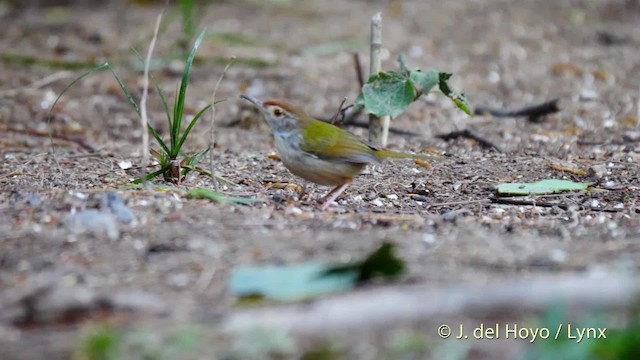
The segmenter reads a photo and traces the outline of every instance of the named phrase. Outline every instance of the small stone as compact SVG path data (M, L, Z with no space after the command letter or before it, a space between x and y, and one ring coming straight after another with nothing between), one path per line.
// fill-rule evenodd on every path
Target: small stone
M132 165L132 161L128 160L123 160L119 162L118 161L118 165L122 170L126 170L132 168L133 164Z
M160 297L152 294L137 290L122 292L106 295L107 302L115 309L139 312L144 312L156 314L165 314L167 311L167 305Z
M597 91L589 89L583 89L580 93L580 100L583 101L591 101L595 100L599 98L599 94Z
M595 176L598 178L602 178L603 177L611 174L609 170L607 168L606 164L598 164L590 167L589 172L590 175Z
M130 208L126 205L122 199L118 194L114 192L110 192L103 198L103 202L102 204L103 208L108 208L118 221L124 223L130 223L135 220L135 216Z
M377 198L373 200L372 199L371 204L372 204L378 207L380 207L384 205L381 199L379 198Z
M390 200L397 200L398 198L399 197L395 194L388 194L390 195L386 195L386 198Z
M112 214L108 212L91 209L67 215L63 221L70 232L78 234L83 233L90 233L97 237L106 236L109 240L114 241L118 239L120 235L120 232L116 220Z
M286 209L286 213L292 215L299 215L303 213L303 210L298 207L289 207Z
M565 251L558 249L552 249L549 253L549 258L552 262L557 263L562 263L566 261L567 255Z
M436 238L434 234L432 233L424 233L422 237L422 241L430 245L435 243L436 242Z
M190 278L189 274L185 273L172 273L167 276L166 279L167 284L173 287L180 288L182 288L190 284Z
M640 141L640 131L626 131L623 136L623 138L627 141L632 142L636 142Z

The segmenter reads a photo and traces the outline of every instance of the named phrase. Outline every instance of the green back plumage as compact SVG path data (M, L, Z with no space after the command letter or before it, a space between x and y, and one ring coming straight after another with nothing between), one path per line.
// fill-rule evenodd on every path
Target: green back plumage
M358 137L351 133L326 122L308 118L310 120L308 125L303 129L303 135L305 142L301 149L304 151L311 153L321 158L341 160L356 163L375 163L379 162L379 158L377 157L373 148L365 143Z

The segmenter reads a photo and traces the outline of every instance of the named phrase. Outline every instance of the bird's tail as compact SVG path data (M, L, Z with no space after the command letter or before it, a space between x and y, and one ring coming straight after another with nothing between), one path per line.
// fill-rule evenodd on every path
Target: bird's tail
M438 161L442 159L440 156L422 153L418 154L408 153L397 152L385 150L376 150L375 153L376 156L386 158L398 158L415 159L431 161Z

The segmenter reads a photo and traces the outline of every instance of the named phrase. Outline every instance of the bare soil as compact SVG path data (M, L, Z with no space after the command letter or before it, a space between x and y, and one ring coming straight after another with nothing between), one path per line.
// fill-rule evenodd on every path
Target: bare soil
M70 358L86 328L105 322L128 328L147 327L160 330L191 323L210 329L239 309L227 288L228 273L236 265L358 260L387 240L395 243L409 270L395 284L457 289L519 281L635 270L640 266L639 178L640 11L634 2L616 1L355 1L333 0L318 2L216 2L204 8L201 24L209 29L192 72L185 111L193 115L206 104L228 57L241 59L228 72L216 96L227 100L217 106L215 161L217 173L234 184L222 187L226 195L262 198L253 205L218 204L184 197L184 190L199 186L213 188L212 179L191 173L182 184L140 188L129 185L138 175L141 157L139 120L112 75L105 70L82 79L59 100L49 122L46 114L58 94L83 71L9 61L0 62L0 345L4 358L39 359ZM382 11L386 69L396 69L395 56L405 52L410 66L453 72L452 85L464 91L472 104L510 110L559 98L560 111L531 123L525 118L467 117L442 95L430 94L392 122L392 127L417 132L419 137L391 135L389 149L404 151L432 150L445 155L430 169L408 160L388 161L362 174L329 211L321 211L315 202L329 189L296 178L278 161L267 157L274 151L269 132L253 110L237 97L243 91L262 98L285 99L317 117L329 118L345 96L353 100L359 91L352 54L357 51L367 68L369 20L376 11ZM137 100L143 86L140 62L129 48L146 51L160 7L116 3L103 5L26 8L3 13L0 53L81 62L109 61ZM407 358L439 358L432 349L445 343L435 335L436 320L419 318L417 324L396 324L349 333L339 343L354 358L389 358L389 343L407 326L429 343L429 348ZM591 191L519 199L552 207L492 203L498 183L536 181L547 177L595 183ZM171 59L182 34L179 15L168 14L153 58L161 60L153 71L160 86L172 100L184 63ZM112 222L102 231L77 232L66 220L71 212L100 208L104 193L116 191L137 218L132 223ZM527 342L491 344L473 341L464 358L515 358L527 347ZM467 128L499 146L504 152L486 149L469 139L441 140L434 136ZM209 142L209 116L198 124L187 144L189 152L205 148ZM150 119L166 135L167 126L156 91L151 90ZM302 340L286 356L296 357L317 345L313 337ZM298 184L306 188L304 196L283 186L266 186L273 183ZM482 321L482 314L466 315L455 321ZM121 169L122 161L132 161L133 168ZM374 284L358 292L390 285ZM366 138L362 128L349 129ZM522 313L502 319L522 319ZM220 358L210 353L198 358Z

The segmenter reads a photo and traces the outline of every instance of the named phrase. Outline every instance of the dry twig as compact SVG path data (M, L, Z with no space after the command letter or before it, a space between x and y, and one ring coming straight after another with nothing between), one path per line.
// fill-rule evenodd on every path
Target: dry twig
M149 78L149 68L152 55L155 45L164 11L164 9L157 17L153 35L149 47L144 65L143 88L142 96L140 102L140 113L142 137L142 165L140 168L140 178L144 184L146 181L146 169L149 158L149 139L147 107L146 106L148 96Z
M537 121L542 117L559 111L559 99L555 99L543 103L530 106L515 110L494 109L480 106L474 109L474 115L485 115L487 114L496 117L527 117L529 121L533 122Z
M224 77L231 65L235 62L236 58L235 56L232 56L229 61L224 68L222 73L219 77L212 93L211 100L211 107L210 130L209 158L210 166L210 170L211 176L213 180L214 186L214 190L219 193L219 183L214 170L214 166L213 153L215 142L215 116L216 110L215 99L217 91Z
M444 134L436 135L436 137L446 141L446 140L450 140L455 139L461 137L471 139L476 141L481 147L489 149L493 149L498 152L502 153L503 151L502 149L490 141L483 138L470 129L466 129L462 130L458 130L448 133Z

